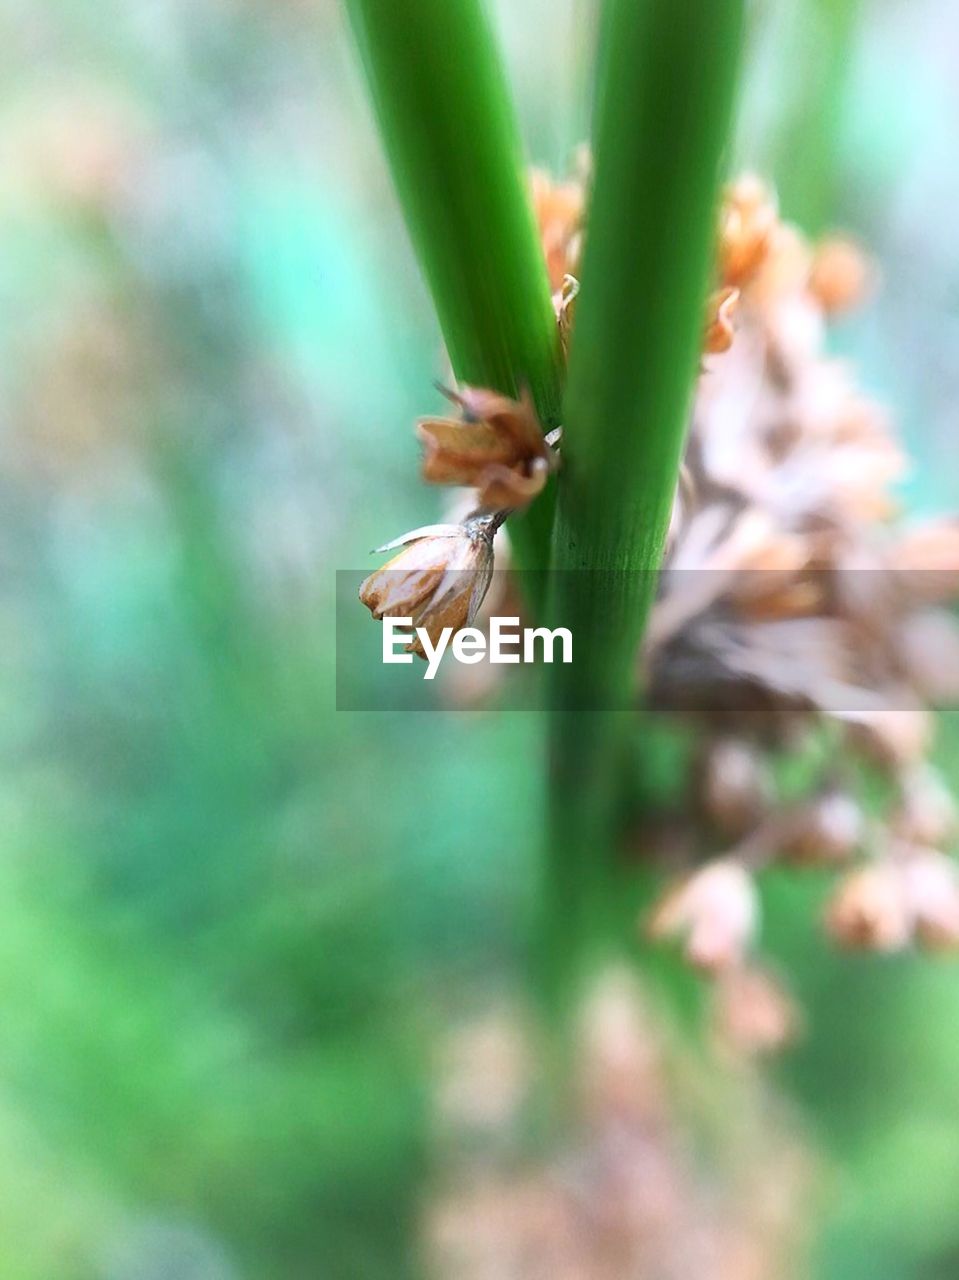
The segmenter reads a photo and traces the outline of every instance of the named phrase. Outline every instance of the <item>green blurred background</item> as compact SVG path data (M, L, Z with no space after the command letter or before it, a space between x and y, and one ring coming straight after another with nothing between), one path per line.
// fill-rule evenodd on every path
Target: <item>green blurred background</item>
M0 700L0 1275L5 1280L249 1280L400 1276L425 1161L425 1057L449 1016L520 973L540 818L541 728L534 715L337 713L334 709L334 569L363 567L370 546L439 515L439 499L419 485L411 420L438 403L430 381L442 370L438 329L402 229L341 13L328 0L0 0ZM864 381L894 408L917 464L905 496L919 510L955 507L954 423L959 394L959 164L959 10L951 0L766 0L753 6L736 162L776 178L788 214L857 232L883 264L881 300L840 328L836 346L860 361ZM808 1037L777 1071L827 1160L815 1274L825 1280L942 1280L959 1275L959 972L947 963L843 960L821 948L796 900L819 891L785 881L769 885L770 937L808 1007ZM585 130L592 7L581 0L500 0L496 12L532 160L561 170ZM959 784L959 733L946 726L939 758Z

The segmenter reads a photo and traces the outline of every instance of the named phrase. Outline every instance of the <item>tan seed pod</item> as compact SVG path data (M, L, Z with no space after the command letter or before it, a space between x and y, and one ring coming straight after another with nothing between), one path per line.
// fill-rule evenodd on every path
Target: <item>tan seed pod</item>
M364 580L359 589L359 597L377 620L387 617L410 617L414 628L425 628L434 644L445 626L456 631L471 624L489 587L493 568L492 536L495 530L495 518L473 517L458 525L433 525L414 530L381 547L380 551L402 548L391 560ZM406 649L425 657L417 640Z
M902 878L897 867L885 861L864 866L849 874L842 880L827 907L826 928L835 941L846 948L890 952L903 949L911 940L912 920Z
M913 918L916 940L925 948L932 951L950 951L959 947L959 870L954 861L939 851L931 849L916 849L904 858L901 871L906 902Z
M654 910L648 921L647 932L653 940L684 939L684 956L696 968L708 973L718 973L742 962L756 932L759 913L758 899L752 877L738 861L724 858L708 863L667 893Z
M720 1046L735 1055L748 1057L775 1053L793 1042L800 1031L801 1019L796 1003L779 980L767 970L756 966L745 966L721 975L714 988L712 1014L713 1032Z

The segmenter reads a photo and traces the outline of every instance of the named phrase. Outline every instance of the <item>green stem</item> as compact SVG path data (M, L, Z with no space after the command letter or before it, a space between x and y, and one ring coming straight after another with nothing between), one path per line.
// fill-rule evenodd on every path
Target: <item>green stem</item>
M743 0L606 0L594 145L595 179L569 372L554 553L556 620L571 627L576 645L573 665L554 668L552 828L549 873L554 901L567 913L583 898L590 913L602 890L580 892L602 876L612 840L624 733L633 720L624 710L635 682L636 657L655 587L676 484L701 345L720 165L731 119L743 17Z
M461 381L513 395L528 386L546 430L559 424L561 395L561 361L545 266L524 181L524 167L517 126L493 36L479 0L345 0L363 58L385 148L413 244L430 287L455 374ZM524 518L511 520L511 534L526 567L544 568L547 561L552 502L541 498Z

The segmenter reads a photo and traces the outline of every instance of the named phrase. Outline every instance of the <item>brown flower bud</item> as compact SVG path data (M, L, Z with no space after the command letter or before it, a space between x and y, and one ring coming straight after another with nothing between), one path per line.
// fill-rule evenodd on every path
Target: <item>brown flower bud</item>
M706 354L720 354L729 350L732 345L734 337L734 320L740 297L740 290L732 286L727 286L712 293L707 301L704 340L704 350Z
M714 989L712 1016L713 1029L720 1046L738 1056L749 1056L773 1053L785 1047L795 1039L801 1027L800 1014L793 999L774 975L759 967L746 966L733 969L721 976Z
M898 868L887 861L865 866L851 873L843 879L827 907L826 926L832 937L841 945L848 948L891 952L904 948L910 942L912 921L902 878Z
M770 781L760 753L750 744L740 739L722 738L712 744L703 762L701 782L702 804L707 815L726 836L740 836L759 820L771 799Z
M809 276L809 289L826 312L831 314L849 309L863 301L868 291L872 274L867 260L856 244L846 237L832 236L821 241L815 248Z
M427 526L412 531L377 549L384 552L399 547L404 548L386 564L363 581L358 596L377 620L387 617L410 617L413 627L425 628L434 644L445 626L458 630L471 624L489 587L493 568L493 537L497 523L495 517L470 517L461 525L444 524ZM424 656L418 641L413 641L406 650Z
M902 862L901 873L906 903L912 915L917 941L924 947L932 951L951 950L959 946L959 870L953 860L933 849L917 849L910 852Z
M754 936L758 921L758 901L753 880L741 864L731 859L720 859L706 865L667 893L654 910L648 922L648 935L654 939L685 938L684 953L688 961L698 969L711 973L718 973L740 963Z
M774 199L765 184L754 175L745 175L726 189L722 206L718 252L720 278L728 285L741 286L753 276L766 259L774 232L778 224L778 215Z
M528 392L518 401L488 390L468 387L449 396L463 409L464 419L423 419L417 425L417 434L424 447L422 474L426 482L475 486L478 491L477 506L484 512L523 507L538 494L544 486L555 456L546 442Z

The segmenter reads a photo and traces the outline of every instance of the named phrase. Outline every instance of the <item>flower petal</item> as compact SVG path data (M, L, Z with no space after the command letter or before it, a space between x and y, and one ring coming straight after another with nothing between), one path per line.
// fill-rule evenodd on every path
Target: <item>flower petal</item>
M484 510L518 509L527 505L544 489L549 472L549 465L545 459L538 458L533 460L528 474L524 474L521 470L497 465L486 468L478 481L478 504Z
M374 549L373 554L378 554L404 546L421 539L428 538L440 538L459 537L463 531L459 524L442 523L419 527L400 536Z
M460 422L448 419L424 419L417 424L416 433L424 448L422 471L424 480L430 483L474 485L485 466L492 463L514 465L522 460L523 455L512 438L487 422Z

